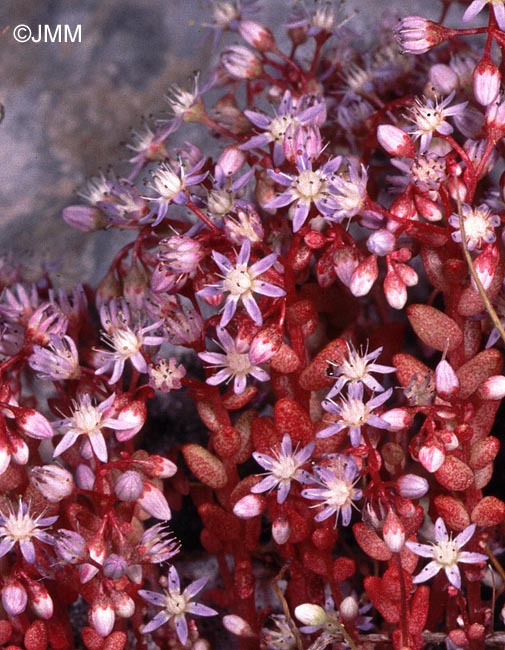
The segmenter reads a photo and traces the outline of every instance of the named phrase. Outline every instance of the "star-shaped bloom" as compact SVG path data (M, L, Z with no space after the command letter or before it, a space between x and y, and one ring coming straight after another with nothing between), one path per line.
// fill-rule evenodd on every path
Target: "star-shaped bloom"
M285 291L280 287L259 279L259 277L274 265L277 259L277 254L273 252L249 266L249 262L251 251L251 241L245 239L237 256L235 264L223 255L215 251L212 252L212 256L223 275L223 279L213 285L209 285L196 293L197 295L208 298L227 294L220 324L221 328L225 327L232 319L240 302L243 304L248 314L257 325L262 325L263 320L261 312L254 298L254 293L274 298L285 296Z
M417 98L414 105L410 110L410 115L408 119L414 124L410 131L415 139L420 138L420 145L419 149L420 153L426 152L435 133L443 135L450 135L454 130L452 126L446 119L447 117L462 114L469 102L465 102L451 106L450 105L455 95L454 91L440 102L436 99L434 100L430 98L426 99L424 103Z
M217 328L217 334L219 341L224 353L205 352L198 355L203 361L212 364L210 368L222 368L216 374L208 378L205 382L211 385L216 385L233 380L233 389L236 394L242 394L246 388L247 378L250 375L260 381L267 381L269 377L268 373L259 366L253 364L250 359L248 352L250 347L243 339L236 341L232 338L228 332L222 328Z
M331 190L331 182L335 177L335 173L341 165L342 157L338 156L329 160L320 168L316 170L312 170L312 161L305 152L297 157L296 163L298 171L298 175L268 170L269 175L273 180L281 185L287 186L286 190L265 204L264 208L271 209L278 208L293 204L293 231L298 232L307 219L313 203L321 215L331 218L337 208L333 204Z
M366 404L363 399L364 393L363 383L349 385L347 398L341 397L338 403L330 399L325 399L322 403L323 408L330 413L335 414L340 418L334 423L317 433L317 437L322 438L329 437L344 429L348 429L352 446L359 446L361 439L361 426L368 425L383 429L388 429L390 425L383 418L371 412L389 399L392 393L391 388L370 399Z
M20 499L16 513L11 503L5 511L0 511L0 558L4 556L18 543L22 555L27 562L32 564L36 561L36 556L34 544L32 540L37 539L42 542L48 544L54 544L54 540L52 536L43 529L43 527L48 527L55 523L59 516L55 516L43 518L41 514L36 516L31 514L29 510L29 506Z
M272 456L253 451L253 456L257 463L267 470L267 475L257 484L251 488L251 492L258 493L269 491L277 487L277 502L280 504L284 503L289 493L291 485L291 481L295 480L301 483L310 481L310 476L301 468L310 458L314 449L315 444L312 442L300 449L293 450L292 442L289 434L285 434L280 445L279 449L273 449Z
M346 384L355 384L362 383L373 392L383 392L384 388L370 373L388 374L395 371L396 368L375 363L384 348L380 347L368 353L368 344L364 354L362 349L358 351L351 342L347 341L347 358L340 364L337 362L329 360L330 367L327 372L328 376L336 377L337 379L335 384L326 397L331 398L339 394Z
M84 394L78 401L74 402L74 408L71 416L54 423L54 427L65 433L52 454L57 457L72 446L79 436L86 436L97 458L103 462L107 462L108 455L106 442L103 429L127 430L132 428L132 422L127 419L123 420L108 416L112 410L115 394L110 395L107 399L95 406L89 394Z
M286 90L273 119L262 113L246 110L245 115L255 126L264 132L253 137L240 146L241 149L248 150L263 146L269 143L273 143L273 161L275 166L279 165L285 160L284 149L284 141L286 133L290 127L324 122L326 114L325 102L320 100L311 105L303 96L295 101L290 91Z
M351 520L353 501L358 500L362 497L362 491L354 487L359 480L358 468L352 457L337 454L326 467L316 467L314 482L321 487L309 488L302 491L302 497L313 500L319 500L324 507L316 516L315 520L319 522L327 519L336 513L336 524L340 515L342 519L342 525L347 526Z
M439 517L435 523L435 543L430 545L407 541L406 546L416 554L422 557L431 558L431 560L413 580L415 584L427 581L443 569L450 583L457 589L461 589L461 574L457 563L481 563L487 561L487 556L481 553L463 551L459 550L468 543L475 531L477 525L473 524L467 527L453 539L448 533L443 519Z
M142 628L142 633L147 634L157 629L169 621L173 622L181 644L185 646L188 636L188 627L185 615L213 616L219 613L207 606L193 602L193 598L200 592L207 582L208 578L204 577L193 582L181 592L180 580L175 567L171 566L168 572L168 588L163 594L147 590L139 590L139 595L149 603L162 609L153 619Z

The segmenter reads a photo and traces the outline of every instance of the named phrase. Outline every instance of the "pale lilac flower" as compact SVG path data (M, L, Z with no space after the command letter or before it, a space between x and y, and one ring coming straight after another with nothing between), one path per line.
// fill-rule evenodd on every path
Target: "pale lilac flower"
M315 468L313 482L321 487L302 489L301 497L322 502L316 506L325 506L315 517L315 521L321 522L336 514L335 527L340 515L344 526L349 525L352 513L352 507L356 507L353 501L359 500L362 496L362 491L354 487L360 478L358 468L351 456L337 455L329 460L328 465Z
M273 118L259 112L247 110L243 112L253 124L264 132L253 137L240 146L241 149L248 150L261 147L273 142L273 161L275 166L279 165L285 160L284 149L284 139L289 128L302 125L307 126L315 121L323 123L326 115L325 101L321 99L306 108L304 98L294 99L290 91L286 90Z
M361 348L359 352L350 341L346 341L347 351L347 356L341 364L329 359L328 361L331 367L327 371L328 376L336 377L337 381L328 394L326 398L331 398L339 394L346 384L355 384L362 383L373 392L383 392L384 388L370 373L387 374L396 371L394 367L377 364L376 361L382 352L383 347L380 347L368 353L368 344L364 353Z
M208 378L205 382L211 385L217 385L224 382L228 382L233 379L233 389L236 394L242 394L246 388L247 378L250 375L259 381L267 381L269 377L268 373L259 366L253 364L248 356L249 346L244 340L235 341L224 328L217 328L217 334L220 345L225 353L217 353L205 352L198 355L202 360L210 364L210 368L223 368L214 375Z
M95 374L103 374L112 370L112 375L108 381L109 384L113 384L119 380L122 374L127 360L131 362L134 368L140 373L146 373L148 366L142 351L143 346L159 346L166 340L164 336L144 336L150 332L159 328L162 322L155 323L145 327L138 326L134 331L130 326L130 311L127 304L124 300L113 300L107 305L103 305L100 309L100 318L105 331L102 336L112 349L111 351L99 349L102 365L96 370Z
M250 80L260 77L263 71L263 65L259 57L253 51L246 47L241 45L230 45L222 51L220 59L222 67L232 78L241 80L244 79Z
M108 224L123 229L133 229L138 228L138 224L143 216L149 210L146 201L137 188L126 180L122 179L112 183L106 200L98 202L97 206L107 218Z
M118 419L110 416L115 398L114 394L110 395L107 399L95 406L89 394L85 394L73 403L73 414L52 424L64 435L55 449L52 456L57 457L72 446L79 436L86 436L97 458L103 462L107 462L108 455L106 442L103 429L111 429L117 431L132 429L131 421Z
M359 446L361 439L361 427L367 425L383 429L388 429L390 425L383 419L372 412L384 403L392 396L392 388L379 394L365 403L363 399L364 389L362 382L349 385L347 398L340 397L338 404L331 399L325 399L322 403L323 408L328 412L336 415L340 418L334 423L317 433L317 437L323 438L332 436L344 429L348 429L352 446Z
M212 216L219 217L223 217L238 208L243 208L248 204L236 196L247 184L254 175L254 167L248 170L232 182L231 177L225 173L220 165L216 164L214 172L214 179L213 188L209 191L207 201L207 210Z
M341 165L342 157L338 156L329 160L318 170L312 170L312 162L305 152L296 159L298 175L289 174L285 172L278 172L268 169L268 174L273 180L281 185L287 186L286 190L263 206L268 209L274 209L293 204L293 231L297 232L304 225L313 204L324 217L331 217L335 210L332 203L331 184L335 177L335 173Z
M482 10L487 4L491 4L495 17L499 27L502 31L505 31L505 4L503 0L473 0L463 14L463 21L466 22L473 20Z
M198 184L206 178L208 172L198 173L205 164L205 159L201 158L193 167L186 171L182 162L172 164L162 163L152 173L152 183L147 186L154 191L157 196L153 197L144 197L151 201L158 204L157 210L153 210L140 222L145 222L151 218L154 212L158 213L151 225L154 227L161 223L167 212L170 204L183 205L187 203L189 194L187 188Z
M327 220L339 223L345 218L352 218L361 212L364 207L367 196L366 188L367 184L367 171L363 164L359 166L354 160L348 161L348 169L347 174L332 175L330 186L331 196L326 206L326 210L331 210L331 215L325 214Z
M138 164L139 167L148 162L155 161L161 161L166 158L168 154L164 145L164 141L168 135L165 130L154 133L148 123L144 122L141 130L132 130L131 135L132 142L125 145L127 148L134 152L134 156L128 161L133 164Z
M302 448L293 450L290 434L285 434L279 447L272 450L273 456L257 452L252 454L257 463L267 470L267 476L251 488L251 492L256 494L277 489L277 502L280 504L284 503L290 491L291 481L295 480L301 483L310 481L308 474L301 468L310 459L316 443L311 442Z
M474 208L464 203L461 208L462 218L464 222L465 236L468 249L471 251L482 248L485 243L489 244L496 241L496 236L494 229L501 224L501 220L498 215L492 214L490 209L487 205L482 204ZM451 235L453 240L459 244L462 240L462 235L460 225L460 215L454 214L449 217L449 224L456 229Z
M41 514L33 516L29 511L29 505L25 503L20 499L18 505L17 513L10 503L5 511L0 511L0 558L5 556L17 543L24 558L28 563L33 564L36 559L35 546L32 540L36 539L46 544L53 544L54 540L52 536L43 529L43 527L51 527L57 520L59 516L46 517L45 519Z
M223 280L213 285L209 285L196 293L200 296L205 297L221 296L224 292L228 294L225 303L220 324L221 328L225 327L232 319L239 303L242 302L248 314L257 325L261 325L263 321L261 312L254 298L253 293L275 298L284 296L285 292L282 288L258 279L264 273L277 262L277 254L273 252L249 266L251 247L251 242L247 238L243 243L234 265L223 255L215 251L212 252L212 257L223 274Z
M292 19L286 25L287 28L305 29L308 36L316 36L322 33L330 34L342 26L347 21L345 19L339 22L337 18L337 8L335 3L331 0L327 0L324 2L315 4L311 13L304 4L300 3L295 6Z
M74 341L70 336L65 335L61 337L55 334L49 334L49 344L46 348L38 345L33 345L33 352L28 359L28 363L33 370L37 371L41 378L53 381L75 379L79 377L80 371L78 351Z
M190 583L181 594L180 580L175 567L171 566L168 572L168 587L164 594L142 589L138 592L141 597L151 604L162 609L153 619L142 628L142 633L147 634L157 629L168 622L172 622L175 627L178 637L182 645L185 645L188 637L188 627L185 615L213 616L219 614L215 610L202 604L193 602L193 598L200 592L208 581L207 576Z
M262 645L260 647L264 647L268 650L295 650L299 647L295 636L291 628L291 624L287 621L286 616L279 614L273 614L268 617L268 622L272 622L274 627L263 627L260 632Z
M447 117L463 114L468 103L466 102L450 106L456 92L451 92L442 102L428 98L424 102L417 98L413 107L409 109L410 115L408 119L415 125L409 129L415 139L420 138L419 152L423 153L428 150L430 144L433 137L436 133L443 135L450 135L454 129L447 121Z
M431 560L413 580L416 584L427 581L434 576L443 568L448 580L457 589L461 589L461 574L457 563L482 563L487 561L487 556L481 553L460 551L467 543L475 533L476 525L472 524L466 528L453 539L449 536L443 519L439 517L435 523L435 543L428 545L415 542L407 541L406 546L416 554L422 557L431 558Z

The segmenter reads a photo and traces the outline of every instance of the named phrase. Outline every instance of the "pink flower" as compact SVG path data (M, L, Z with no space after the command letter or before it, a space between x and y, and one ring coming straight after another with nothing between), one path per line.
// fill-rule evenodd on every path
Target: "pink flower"
M0 511L0 558L4 556L18 543L20 550L26 562L32 564L36 562L36 554L33 539L36 539L46 544L54 544L53 537L42 528L49 527L56 522L58 516L47 517L45 518L41 515L32 515L29 510L29 506L20 499L17 512L15 512L13 507L10 503L5 511Z

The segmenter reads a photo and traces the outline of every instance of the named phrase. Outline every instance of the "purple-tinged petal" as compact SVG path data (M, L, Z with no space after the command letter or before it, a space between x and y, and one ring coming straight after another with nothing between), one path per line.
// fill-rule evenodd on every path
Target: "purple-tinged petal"
M464 13L462 18L463 22L467 22L473 20L478 14L483 9L487 2L487 0L474 0L468 7Z
M4 538L0 542L0 558L5 556L14 546L15 542L12 540Z
M457 565L445 566L445 573L449 581L452 585L458 589L462 588L461 587L461 574L459 569Z
M261 326L263 321L261 312L254 298L250 295L245 295L242 297L242 301L247 312L254 322L258 325Z
M460 533L455 537L454 541L458 549L462 548L471 539L475 532L476 526L475 524L472 524L467 527Z
M180 615L175 617L175 625L177 634L182 645L184 646L186 643L188 635L188 626L184 615Z
M413 582L416 584L427 581L437 574L441 570L441 565L436 562L437 561L432 561L425 566L418 575L414 577Z
M271 118L263 114L258 112L249 110L245 110L244 113L250 122L251 122L257 127L261 129L268 129L271 123Z
M296 199L292 192L288 191L280 194L263 205L267 209L275 209L286 206L292 203Z
M293 232L297 232L302 227L306 220L309 213L310 208L309 204L298 201L294 209L293 214Z
M262 134L260 135L254 136L250 139L244 143L239 146L239 149L244 150L250 150L256 148L260 148L269 143L271 139L268 134Z
M205 382L210 385L215 386L226 382L233 376L231 371L226 368L219 371L214 375L210 377Z
M184 591L184 594L189 596L192 600L204 587L208 581L208 577L202 577L193 582L188 585Z
M277 298L278 297L282 297L286 295L285 290L278 286L273 284L261 281L255 281L254 286L254 292L265 296Z
M151 604L156 606L163 607L166 601L166 596L162 594L148 590L142 590L142 589L137 592L142 598Z
M235 394L240 395L245 391L247 380L245 375L236 375L234 381L234 390Z
M34 544L31 540L21 540L19 543L20 550L25 560L30 564L34 564L36 560L36 556Z
M168 584L170 593L175 591L180 594L180 580L177 571L174 566L171 566L168 571Z
M417 555L422 557L429 558L433 558L433 546L429 546L424 544L416 543L418 542L407 541L405 544L409 549Z
M271 470L274 464L274 459L268 455L258 452L253 452L252 455L256 462L262 467L267 470Z
M448 541L449 537L445 523L441 517L438 517L435 523L435 539L437 543L444 541Z
M265 272L272 267L275 263L277 259L278 255L276 253L272 253L254 263L250 268L249 271L252 276L256 278Z
M265 382L269 380L270 376L269 375L266 371L261 368L257 366L252 366L252 367L249 372L250 375L255 378L259 381L261 382Z
M258 494L261 493L266 492L275 488L278 483L278 479L276 479L273 475L269 475L264 478L258 483L251 487L250 491L254 494Z
M458 558L458 562L467 563L478 563L487 562L488 556L484 554L475 552L468 552L464 551L459 553Z
M66 433L55 448L53 453L53 457L56 457L60 455L72 446L78 437L80 433L74 430L71 430Z
M148 623L141 630L143 634L149 633L157 629L163 625L168 621L170 617L165 611L161 611Z
M200 603L191 603L193 602L187 604L187 612L194 615L205 616L212 616L219 615L217 611L207 606Z
M104 436L100 431L88 435L89 439L92 448L94 452L98 459L102 462L107 462L108 456L107 448Z
M251 247L251 243L249 239L244 239L239 253L237 257L237 264L242 264L247 265L250 257Z

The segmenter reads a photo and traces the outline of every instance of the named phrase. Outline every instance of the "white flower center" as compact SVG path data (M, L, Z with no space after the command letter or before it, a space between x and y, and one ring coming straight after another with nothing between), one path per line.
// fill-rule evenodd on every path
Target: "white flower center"
M234 376L240 376L249 374L252 367L249 357L247 353L229 352L226 354L227 360L227 366Z
M271 473L279 480L289 480L293 479L295 475L298 468L298 464L293 457L294 456L287 456L281 457L275 460L273 464Z
M354 489L351 483L345 480L336 478L336 479L328 483L328 489L323 493L326 498L326 502L330 507L334 507L336 509L340 508L350 503L354 494Z
M240 296L252 290L254 280L253 276L248 271L246 265L238 266L227 273L223 283L225 291L227 291L233 296Z
M167 167L160 169L158 169L154 175L154 183L155 189L164 199L169 200L173 199L183 188L184 184L179 175Z
M341 409L341 417L344 423L349 427L360 426L367 422L369 413L368 409L364 402L361 400L350 397L347 402L343 402Z
M483 241L490 241L488 240L494 236L494 230L492 220L489 212L480 208L477 208L468 212L464 216L464 222L466 238L468 243L474 243L478 245Z
M183 594L166 593L166 601L165 608L168 613L175 616L185 612L187 603L186 599Z
M269 130L272 137L273 141L278 142L283 142L286 131L290 125L296 123L296 120L290 116L284 115L273 118L270 124Z
M415 109L414 115L416 124L421 132L427 133L431 133L437 130L438 128L444 120L444 116L443 111L435 107L420 106L418 105Z
M208 210L213 214L224 215L232 209L234 196L233 193L223 189L215 189L210 192L208 197L207 206Z
M124 358L129 358L138 352L141 346L141 342L133 331L129 329L115 329L110 336L112 344L117 353Z
M439 564L443 566L453 566L457 564L459 556L459 552L456 544L454 540L451 539L446 541L442 540L437 545L433 547L433 559Z
M298 198L305 202L309 202L321 197L326 193L327 187L326 179L322 176L319 170L318 171L304 170L299 175L294 184L294 191Z
M100 428L100 424L102 419L102 415L95 406L83 404L74 413L72 418L74 427L80 431L87 434L95 432Z
M38 527L29 514L25 514L21 517L11 514L6 520L5 526L0 527L0 531L4 529L5 536L16 542L26 541L32 538Z

